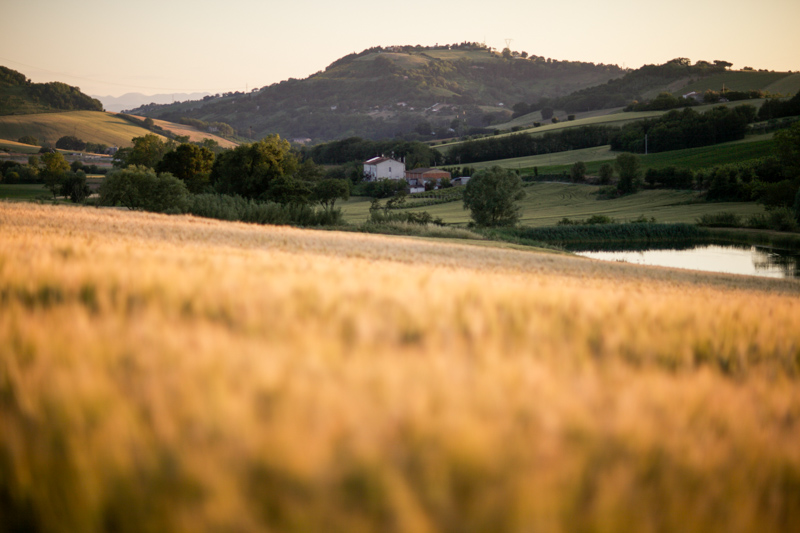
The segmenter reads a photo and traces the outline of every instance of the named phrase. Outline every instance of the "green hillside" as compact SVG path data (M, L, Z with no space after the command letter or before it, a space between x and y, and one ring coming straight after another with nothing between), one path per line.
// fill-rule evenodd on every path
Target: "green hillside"
M123 119L116 114L96 111L72 111L57 113L44 113L25 115L0 116L0 139L16 140L24 136L33 136L41 143L55 144L57 140L63 136L74 136L86 142L105 144L110 146L127 147L132 145L131 139L152 132Z
M103 107L99 101L83 93L79 89L60 82L34 83L27 79L23 74L0 65L0 115L44 113L57 111L80 110L102 111Z
M523 100L560 97L581 89L605 83L624 74L619 66L554 60L537 56L510 55L506 58L474 42L458 45L427 48L410 46L385 48L377 47L341 58L322 71L302 80L291 79L248 93L230 93L206 98L200 101L161 106L144 106L131 113L178 122L185 117L211 122L224 122L233 126L241 135L254 138L276 132L286 138L310 138L314 142L354 136L375 139L412 134L421 138L442 137L482 130L495 123L510 120L512 104Z
M772 88L782 87L782 81L795 75L785 72L732 71L725 71L697 80L671 92L676 96L694 92L703 93L709 90L721 92L725 90L741 91L760 90L772 92L779 92L787 96L794 94L797 90L785 94ZM795 82L785 83L786 89L792 88Z

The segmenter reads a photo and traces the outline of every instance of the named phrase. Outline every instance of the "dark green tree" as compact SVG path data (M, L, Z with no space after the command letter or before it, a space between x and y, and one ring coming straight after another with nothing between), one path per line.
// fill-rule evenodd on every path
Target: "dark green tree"
M49 152L41 155L41 160L43 167L40 171L40 175L44 181L45 187L52 192L55 200L57 193L61 191L62 182L66 172L70 170L69 165L60 152Z
M510 226L516 224L520 217L520 208L516 203L526 196L520 177L512 171L496 166L475 173L465 187L463 203L465 209L469 209L471 218L478 226Z
M70 199L72 203L82 203L90 195L91 191L87 183L85 171L80 170L67 172L64 176L61 185L61 195Z
M616 169L619 176L618 190L623 194L627 194L637 192L641 187L641 166L639 157L628 153L622 153L617 156L615 163Z
M780 163L784 169L784 176L791 179L800 177L800 122L795 122L790 128L781 130L775 133L773 141L774 149Z
M115 157L114 165L123 168L131 165L148 167L154 169L164 156L168 152L174 148L174 142L170 141L164 141L158 136L153 133L138 137L132 139L133 145L130 149L120 150Z
M101 185L99 192L101 205L106 205L110 206L121 205L131 210L142 210L158 212L183 212L186 208L189 193L184 182L168 173L156 174L154 170L141 166L131 166L125 169L116 170L109 173Z
M291 152L289 143L278 136L272 135L252 144L245 144L217 156L211 172L211 183L220 194L235 194L252 199L265 198L270 185L271 181L278 177L294 175L298 167L297 157Z
M599 180L600 184L606 185L610 184L613 177L614 170L611 164L605 163L599 167Z
M184 182L191 193L201 193L209 183L209 177L214 161L214 154L210 149L191 144L181 144L173 151L166 153L155 168L158 173L167 172L180 179Z
M313 190L313 199L327 210L333 210L337 199L346 200L350 198L350 190L349 181L342 179L324 179L316 184Z
M585 181L586 167L585 162L579 161L573 164L570 170L571 178L573 182L581 182Z
M259 197L262 199L286 205L290 204L295 205L303 205L308 203L313 192L305 183L290 175L281 175L272 179L266 192Z
M57 149L80 151L84 150L86 147L86 143L80 139L74 136L63 136L57 140L55 145Z

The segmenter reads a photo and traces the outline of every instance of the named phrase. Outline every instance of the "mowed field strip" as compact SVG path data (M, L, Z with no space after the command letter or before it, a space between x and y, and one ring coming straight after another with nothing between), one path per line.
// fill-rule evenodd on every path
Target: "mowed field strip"
M403 238L261 226L113 210L0 202L0 490L5 520L18 530L99 532L111 529L187 532L218 531L494 531L794 531L800 527L800 283L600 262L575 257Z
M565 217L573 219L584 219L596 214L609 216L621 222L629 221L643 216L647 218L655 217L658 223L695 223L702 214L714 214L722 212L734 212L744 217L764 212L764 206L751 202L703 202L695 191L649 190L611 200L598 199L597 194L599 187L591 185L556 183L536 183L524 186L526 197L518 202L522 211L520 224L528 226L552 226ZM469 211L464 209L462 200L441 204L409 208L410 211L426 211L435 217L441 217L446 224L466 225L470 220ZM346 221L354 223L367 221L371 198L355 197L341 204ZM413 195L408 199L413 202Z

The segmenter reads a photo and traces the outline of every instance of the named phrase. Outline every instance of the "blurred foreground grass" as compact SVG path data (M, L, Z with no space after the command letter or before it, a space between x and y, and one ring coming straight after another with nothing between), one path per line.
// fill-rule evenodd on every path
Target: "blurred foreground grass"
M10 531L273 531L544 531L790 531L800 529L800 283L603 263L573 257L402 238L257 226L110 210L0 203L0 523Z

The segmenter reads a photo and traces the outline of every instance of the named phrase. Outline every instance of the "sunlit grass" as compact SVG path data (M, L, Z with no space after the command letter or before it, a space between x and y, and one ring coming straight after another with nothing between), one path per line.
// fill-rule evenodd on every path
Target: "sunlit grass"
M46 531L789 531L800 527L800 283L609 264L571 257L403 238L249 225L108 210L0 203L0 515L12 529Z

